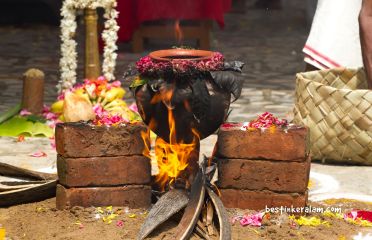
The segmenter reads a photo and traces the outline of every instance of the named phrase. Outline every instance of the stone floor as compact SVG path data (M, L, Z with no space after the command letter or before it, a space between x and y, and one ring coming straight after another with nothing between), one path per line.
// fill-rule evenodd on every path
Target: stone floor
M298 0L286 0L283 10L259 10L250 8L251 0L247 0L247 5L244 13L230 13L226 15L226 27L222 30L214 26L212 42L213 50L217 50L223 53L227 59L244 61L246 63L243 74L245 80L241 99L231 104L232 112L228 121L248 121L265 111L269 111L279 116L291 119L294 98L295 80L295 74L304 69L303 57L301 51L306 39L309 30L304 7ZM59 50L59 28L54 25L33 25L12 26L6 25L0 26L0 101L0 112L19 102L22 90L21 75L30 67L42 69L46 74L45 103L52 103L56 97L56 90L55 86L59 79L58 64L60 55ZM320 199L327 195L340 197L351 196L358 199L372 201L372 188L363 184L372 181L372 167L338 166L325 165L314 163L312 167L312 178L318 187L310 193L310 198ZM34 140L26 141L26 147L20 147L14 144L14 139L4 138L0 140L0 161L8 162L16 156L22 161L26 162L30 159L45 163L42 168L48 168L52 171L55 157L49 148L47 140ZM148 53L134 54L129 51L130 47L129 43L121 43L120 47L116 72L116 77L120 79L128 64L134 62L140 57ZM216 139L216 134L202 141L202 152L209 155ZM163 42L151 41L147 46L147 51L174 46L175 42ZM48 152L48 158L32 159L27 151L32 152L42 150ZM79 56L82 56L82 37L81 30L77 36L79 43ZM81 60L78 71L79 79L83 79ZM128 94L128 101L132 101L132 97Z

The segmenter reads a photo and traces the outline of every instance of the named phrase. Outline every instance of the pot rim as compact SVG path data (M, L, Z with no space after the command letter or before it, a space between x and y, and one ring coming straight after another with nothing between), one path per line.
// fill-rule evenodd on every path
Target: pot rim
M215 52L205 50L185 49L166 49L164 50L159 50L151 52L149 55L152 59L159 61L195 61L208 60L212 58L214 53ZM195 58L169 58L170 56L174 57L181 56L195 56Z

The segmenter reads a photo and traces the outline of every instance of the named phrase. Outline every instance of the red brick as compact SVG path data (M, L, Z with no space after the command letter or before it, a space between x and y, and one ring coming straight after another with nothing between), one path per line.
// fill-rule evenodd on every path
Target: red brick
M63 185L69 187L101 186L129 185L134 184L140 185L145 184L149 184L151 180L151 164L149 158L142 156L130 156L108 157L75 158L66 158L59 155L57 159L57 163L59 182Z
M59 154L65 157L90 157L113 156L118 156L141 155L144 149L144 142L141 136L141 132L146 132L147 129L145 125L141 124L131 124L123 126L110 127L102 126L95 126L80 122L75 123L65 123L57 125L55 134L56 138L56 146L58 154Z
M227 129L221 127L218 133L217 150L217 156L225 158L256 159L281 160L304 161L308 155L308 138L307 129L303 128L296 128L298 127L289 129L286 131L278 128L275 132L257 130L249 131L244 131L237 128Z
M61 209L70 208L74 206L90 207L93 206L127 206L131 208L146 208L150 207L151 203L151 186L132 185L116 187L107 187L85 188L66 188L61 185L57 185L56 200L56 205L57 209Z
M268 190L282 192L299 192L303 193L307 190L310 168L310 158L305 162L276 161L260 160L230 159L218 159L218 168L219 174L218 186L221 188L246 189L251 190Z
M225 208L237 208L244 209L261 210L266 208L264 207L292 207L305 207L307 203L308 193L307 191L301 194L295 193L277 193L270 191L252 191L248 190L226 189L220 189L221 193L221 199L224 204Z

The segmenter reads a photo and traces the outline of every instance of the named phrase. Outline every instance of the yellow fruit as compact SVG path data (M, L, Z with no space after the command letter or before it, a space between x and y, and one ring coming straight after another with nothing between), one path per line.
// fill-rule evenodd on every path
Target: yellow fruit
M59 116L58 119L59 120L63 122L65 122L65 119L63 114Z
M51 112L56 113L62 113L63 109L64 101L62 100L60 100L56 102L51 105Z
M126 93L124 89L120 87L116 88L113 88L108 91L104 94L105 97L102 103L104 106L107 103L111 102L115 99L122 99Z
M90 101L89 96L84 90L85 89L78 89L73 92L74 94L82 97Z
M113 107L108 110L111 115L118 115L126 119L130 119L129 118L128 112L127 112L125 107L120 106L117 106Z
M78 95L84 94L85 92L85 90L81 88L79 88L75 90L74 93Z
M116 107L123 107L127 108L127 104L121 99L116 99L112 101L105 105L104 108L105 109L109 111L111 108Z

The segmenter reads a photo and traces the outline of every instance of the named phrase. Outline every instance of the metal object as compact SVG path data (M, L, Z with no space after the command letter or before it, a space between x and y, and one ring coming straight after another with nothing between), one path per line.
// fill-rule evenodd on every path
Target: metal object
M100 76L100 62L99 58L98 37L98 30L97 23L98 17L96 9L85 9L85 28L86 32L85 37L85 78L94 79Z

